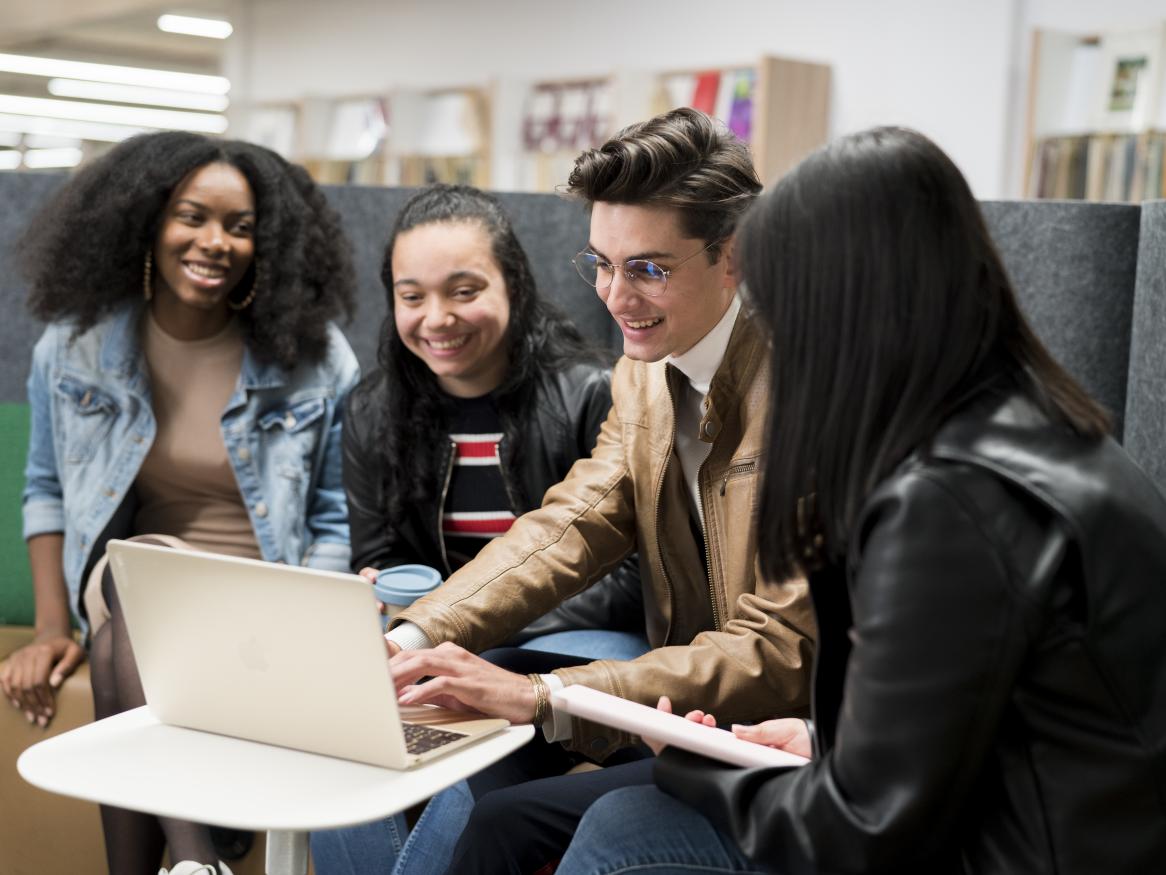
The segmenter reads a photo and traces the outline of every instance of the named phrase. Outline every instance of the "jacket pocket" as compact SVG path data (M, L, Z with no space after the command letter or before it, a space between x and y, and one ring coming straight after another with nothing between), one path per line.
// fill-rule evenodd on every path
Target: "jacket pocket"
M302 432L324 416L326 405L323 398L313 398L272 408L261 415L258 421L259 427L267 433L279 428L289 434Z
M278 405L264 412L258 419L260 441L265 445L268 470L293 483L293 494L287 499L304 504L305 490L322 436L321 429L326 412L326 401L317 397ZM274 482L269 480L269 485L274 486Z
M725 496L729 483L739 478L753 475L756 471L757 465L755 458L738 462L731 463L722 476L720 488L720 495Z
M56 382L55 391L63 410L62 421L64 458L68 464L82 464L92 460L98 447L107 439L120 411L120 407L112 395L101 388L70 376L63 376Z

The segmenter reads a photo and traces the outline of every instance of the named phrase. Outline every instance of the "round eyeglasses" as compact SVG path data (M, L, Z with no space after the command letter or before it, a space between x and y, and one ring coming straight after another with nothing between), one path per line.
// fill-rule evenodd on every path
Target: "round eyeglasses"
M625 279L641 294L651 297L661 296L665 293L670 275L686 262L706 251L722 241L714 240L697 251L682 259L669 269L665 269L649 259L630 259L622 264L612 263L589 249L577 253L571 260L582 279L590 285L598 289L606 289L611 286L617 269L621 271Z

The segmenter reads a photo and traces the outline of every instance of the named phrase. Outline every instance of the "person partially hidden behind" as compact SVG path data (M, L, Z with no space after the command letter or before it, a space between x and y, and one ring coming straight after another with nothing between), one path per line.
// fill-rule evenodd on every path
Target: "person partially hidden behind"
M744 223L742 269L747 290L773 332L773 428L759 524L764 572L774 579L805 570L821 630L814 690L814 760L799 769L737 769L669 748L657 760L654 787L623 788L598 800L586 814L557 874L738 872L829 873L1144 873L1161 871L1166 855L1166 699L1166 499L1109 435L1108 417L1046 350L1025 320L975 200L956 166L928 139L910 130L882 128L845 137L809 158L766 195ZM811 739L799 721L777 720L754 729L754 736L805 752Z
M576 463L563 481L548 490L541 508L525 515L434 593L397 615L388 636L402 702L442 704L541 725L543 737L469 781L473 810L448 817L434 809L450 791L435 798L416 826L398 863L398 870L471 872L532 871L560 856L588 802L612 787L651 779L646 759L595 771L562 775L583 756L608 762L634 739L547 708L550 688L577 682L651 704L667 688L685 708L712 701L727 719L754 720L766 716L766 702L779 700L778 712L795 716L806 712L814 628L804 579L768 583L756 573L757 543L752 518L764 453L764 430L770 392L766 337L737 297L732 255L736 222L761 190L746 145L701 112L683 108L626 128L607 143L578 157L568 188L591 207L590 242L574 259L582 278L593 286L623 333L624 351L612 378L612 406L591 456ZM545 654L495 652L491 662L476 655L609 572L638 546L651 651L632 661L587 661Z
M110 537L144 536L170 545L343 571L349 564L348 531L340 469L343 400L359 378L356 358L332 320L351 308L355 274L338 218L306 172L260 146L176 131L129 138L67 180L31 225L24 239L33 313L52 322L35 347L29 379L31 422L23 513L36 599L36 637L0 668L0 684L7 699L44 727L54 717L54 691L85 655L71 635L70 612L87 634L95 710L98 719L142 705L143 691L103 546ZM156 875L166 845L176 873L213 869L219 855L207 826L102 805L101 812L109 870L120 875Z

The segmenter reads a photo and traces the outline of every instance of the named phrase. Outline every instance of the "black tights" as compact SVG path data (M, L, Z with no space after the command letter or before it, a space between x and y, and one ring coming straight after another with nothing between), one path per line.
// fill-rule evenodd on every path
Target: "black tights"
M172 863L187 859L208 863L217 863L217 855L212 843L209 828L205 825L103 805L100 809L110 875L157 875L164 847L169 847ZM101 719L145 704L145 699L113 579L111 569L107 566L102 581L102 591L112 616L93 636L89 657L96 719Z

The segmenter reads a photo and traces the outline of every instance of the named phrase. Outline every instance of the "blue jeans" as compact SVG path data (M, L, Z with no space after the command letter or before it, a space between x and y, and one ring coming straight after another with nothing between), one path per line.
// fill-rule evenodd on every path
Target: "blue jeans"
M651 648L644 635L630 632L594 629L557 632L536 637L519 646L523 649L540 651L594 659L631 660L645 653Z
M658 875L692 875L696 873L760 873L766 871L744 856L729 837L717 829L696 810L651 786L635 786L615 790L603 796L587 810L555 875L612 875L631 872Z
M414 830L410 835L403 813L383 820L344 829L314 832L310 838L312 860L317 875L368 875L408 873L412 875L442 875L448 868L455 841L468 819L474 803L468 785L464 780L441 792L431 800L424 810ZM428 834L452 837L448 842L415 841L414 837Z

